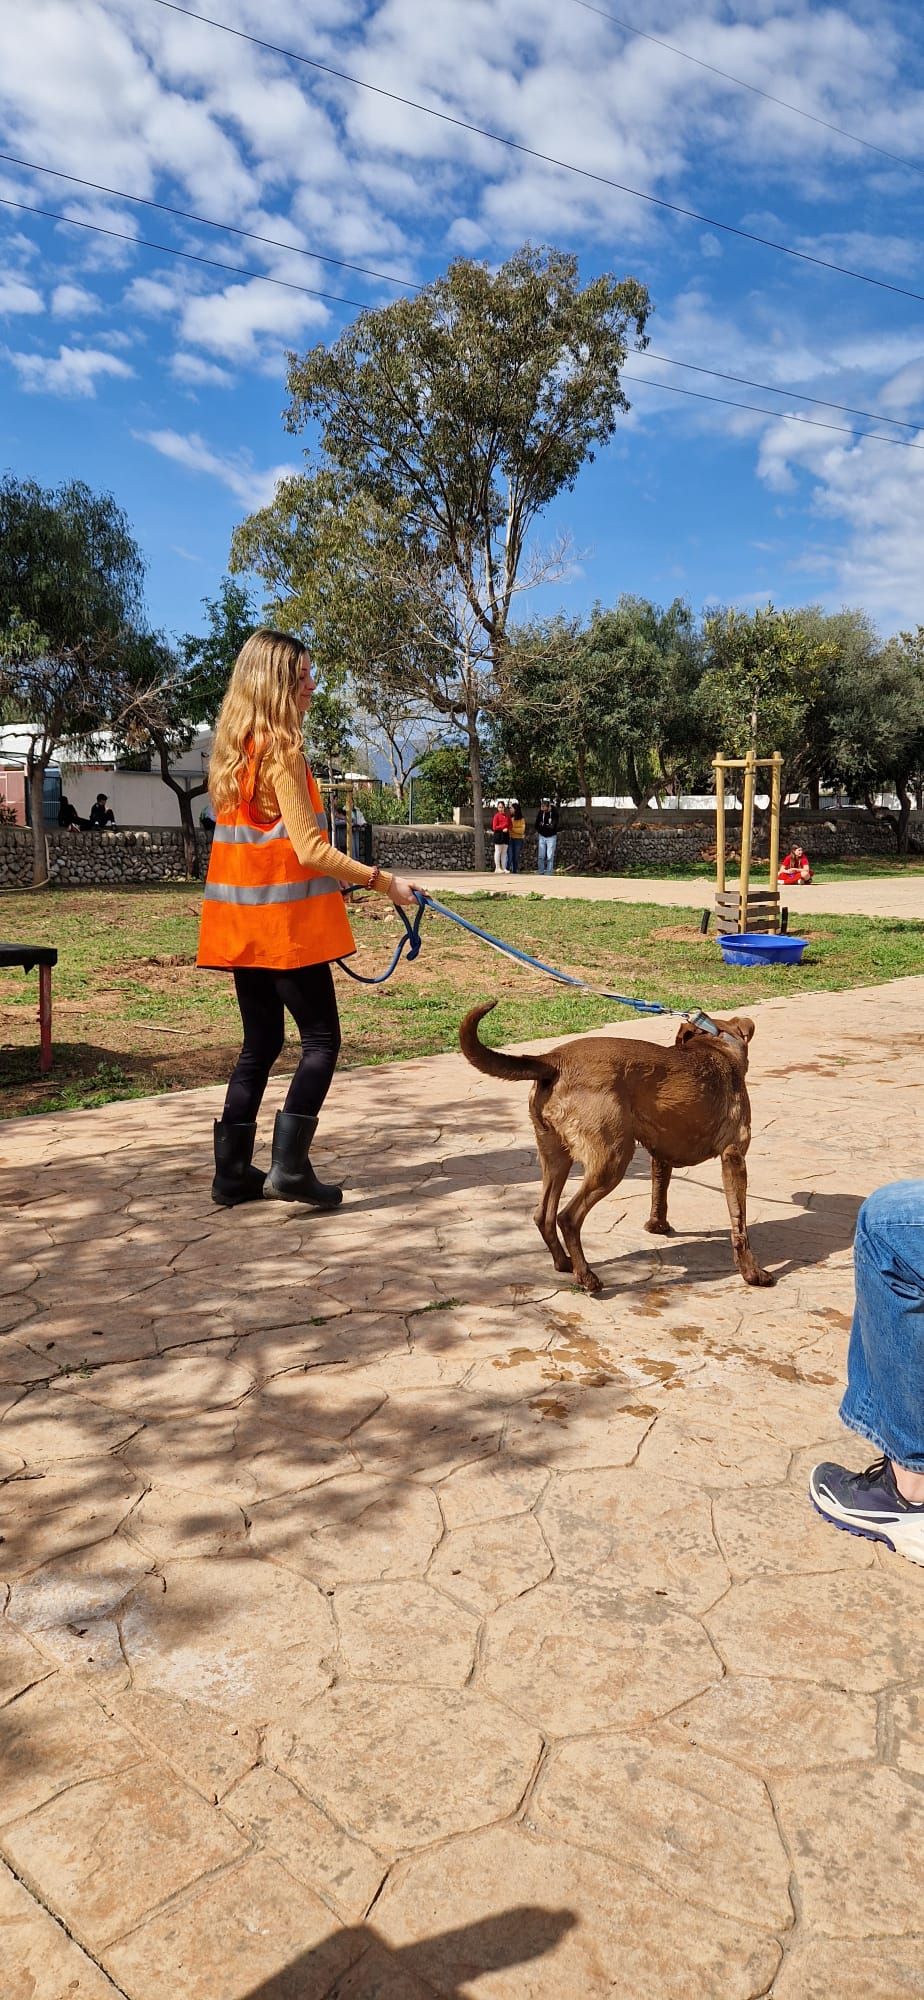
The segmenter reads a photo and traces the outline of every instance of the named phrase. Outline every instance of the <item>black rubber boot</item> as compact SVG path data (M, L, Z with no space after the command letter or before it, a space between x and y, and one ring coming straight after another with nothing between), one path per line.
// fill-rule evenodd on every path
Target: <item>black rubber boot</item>
M215 1173L211 1191L213 1201L223 1206L233 1206L263 1198L264 1174L251 1165L256 1133L256 1123L229 1123L214 1121L214 1145Z
M342 1203L342 1188L318 1181L309 1159L309 1151L317 1129L317 1117L278 1112L275 1119L272 1147L272 1164L264 1182L263 1193L266 1198L310 1203L321 1207L332 1208Z

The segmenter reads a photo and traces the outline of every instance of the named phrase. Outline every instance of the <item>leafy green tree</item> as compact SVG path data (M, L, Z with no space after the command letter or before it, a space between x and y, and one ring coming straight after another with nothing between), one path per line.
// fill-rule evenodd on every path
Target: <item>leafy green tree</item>
M665 611L636 596L624 595L612 609L595 606L588 628L560 617L509 631L498 733L513 783L528 796L581 794L589 815L592 793L629 793L638 807L652 794L679 783L700 759L692 705L699 669L697 634L690 610L678 599Z
M627 790L637 808L644 807L652 791L659 794L682 767L689 728L689 704L699 668L692 615L679 599L665 611L638 596L624 595L611 610L595 607L585 641L584 672L595 689L599 715L596 760L610 778L606 788L615 794Z
M587 673L585 634L579 619L559 616L525 621L510 629L504 655L503 680L494 716L491 737L497 763L497 784L531 801L546 795L558 798L580 793L589 805L593 789L600 709L592 676Z
M797 739L787 763L788 784L808 791L811 809L819 810L822 783L835 777L835 742L840 732L839 718L846 703L848 710L853 706L852 688L858 679L867 699L874 688L882 687L882 641L870 617L861 610L848 608L826 615L819 606L810 606L794 614L800 626L825 650L824 668L805 707Z
M304 733L309 762L315 767L325 772L330 783L351 765L353 749L350 708L342 694L335 689L317 689L304 723Z
M611 437L627 401L619 378L631 338L642 342L650 301L640 282L603 275L581 290L575 258L526 246L496 271L462 258L416 296L363 312L330 348L320 345L290 364L288 427L294 434L316 426L323 460L297 491L282 489L274 511L284 517L284 535L245 526L233 547L235 565L252 564L274 587L311 602L313 643L321 654L326 644L319 626L328 581L306 576L306 556L336 486L341 516L353 511L338 578L358 569L368 583L359 620L390 595L400 608L401 645L394 657L407 674L406 691L423 697L462 729L468 746L478 859L483 861L482 794L479 727L491 682L500 674L511 609L523 581L528 537L551 500L573 486L582 465ZM293 514L301 507L308 524L304 547L292 545ZM367 658L389 659L388 617L382 619L386 642L369 646Z
M192 878L201 874L199 833L193 815L193 803L208 792L208 774L192 784L176 776L174 768L181 755L188 750L200 725L214 723L237 655L256 622L249 594L236 580L224 578L216 598L204 600L207 627L202 634L187 634L174 648L162 633L140 631L125 650L116 697L119 713L112 730L124 756L154 759L162 781L176 797L182 834L186 872Z
M183 703L188 721L194 724L211 723L216 719L237 655L259 621L250 592L235 578L228 576L222 579L217 597L203 600L206 617L206 630L200 634L186 634L178 646L183 678Z
M464 743L442 743L433 747L421 757L414 783L415 816L418 821L430 823L451 821L454 809L463 803L468 793L468 757Z
M58 745L65 740L80 747L116 713L121 669L142 617L144 564L125 516L110 494L95 495L83 482L70 482L56 489L42 489L36 482L7 476L0 483L0 700L6 713L29 729L27 765L33 835L33 879L38 884L48 879L43 810L44 775Z
M796 612L778 611L771 604L749 613L733 609L713 613L704 622L704 668L697 694L697 705L704 729L717 747L742 757L751 748L763 757L778 749L789 759L799 750L811 704L816 700L832 658L832 645L823 633L804 626Z
M924 777L924 625L914 633L904 632L888 642L881 652L857 657L839 678L836 708L832 716L828 774L875 813L875 792L893 787L899 802L897 813L888 815L895 831L897 852L908 853L910 842L910 817L915 791Z

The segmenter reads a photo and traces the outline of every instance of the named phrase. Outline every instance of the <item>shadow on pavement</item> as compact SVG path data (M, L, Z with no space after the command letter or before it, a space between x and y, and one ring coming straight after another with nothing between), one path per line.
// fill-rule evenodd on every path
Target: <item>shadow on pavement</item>
M408 1946L392 1949L370 1925L337 1933L243 1995L241 2000L419 2000L438 1994L440 2000L466 2000L462 1987L486 1974L533 1961L552 1951L577 1921L573 1912L523 1905ZM350 1970L342 1974L333 1969L344 1962L344 1953L350 1958Z

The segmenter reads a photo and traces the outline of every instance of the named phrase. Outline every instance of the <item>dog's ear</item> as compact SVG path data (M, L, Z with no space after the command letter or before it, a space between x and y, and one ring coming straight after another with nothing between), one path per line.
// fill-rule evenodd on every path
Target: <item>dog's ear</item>
M702 1032L691 1023L684 1021L679 1027L675 1040L675 1047L682 1047Z
M749 1044L755 1033L755 1023L747 1017L736 1017L729 1025L745 1044Z

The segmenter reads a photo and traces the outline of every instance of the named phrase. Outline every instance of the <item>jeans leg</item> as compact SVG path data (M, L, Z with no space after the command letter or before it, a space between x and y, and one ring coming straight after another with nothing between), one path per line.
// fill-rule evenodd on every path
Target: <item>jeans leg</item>
M863 1203L858 1219L854 1248L856 1301L848 1358L848 1385L840 1408L841 1421L876 1445L884 1454L908 1470L924 1473L924 1180L908 1180L880 1188Z

